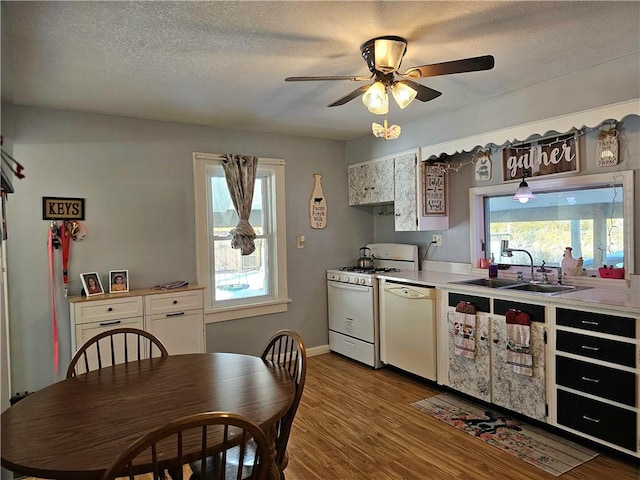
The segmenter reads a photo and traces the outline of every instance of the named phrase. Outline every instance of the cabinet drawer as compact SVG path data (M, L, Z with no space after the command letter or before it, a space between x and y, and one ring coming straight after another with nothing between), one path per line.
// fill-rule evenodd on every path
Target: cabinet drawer
M556 382L560 385L625 404L634 407L636 406L636 375L632 372L623 371L561 356L556 356Z
M561 351L610 362L631 367L636 368L635 352L636 346L632 344L613 340L605 339L599 337L579 334L558 330L556 334L556 348Z
M74 318L75 324L80 324L94 322L100 322L142 316L143 312L142 296L136 297L129 297L117 299L99 300L90 300L79 302L74 304Z
M558 423L635 452L637 448L636 432L637 428L636 413L628 410L579 396L559 389L557 395Z
M631 338L636 338L636 322L634 318L615 316L589 312L585 312L561 308L556 308L556 324L566 326L615 335Z
M490 302L488 298L465 294L453 293L448 293L448 305L451 307L456 307L457 304L462 301L467 302L473 304L476 308L476 312L490 312Z
M145 296L145 315L152 315L164 313L177 312L203 308L203 294L201 290L196 291L178 292L173 292L154 295L149 295Z

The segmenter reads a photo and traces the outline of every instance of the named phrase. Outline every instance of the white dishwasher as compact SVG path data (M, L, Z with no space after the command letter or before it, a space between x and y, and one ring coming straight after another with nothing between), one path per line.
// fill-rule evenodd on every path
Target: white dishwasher
M382 295L380 297L381 362L430 380L436 381L436 328L435 311L436 289L432 287L393 282L385 279L380 279Z

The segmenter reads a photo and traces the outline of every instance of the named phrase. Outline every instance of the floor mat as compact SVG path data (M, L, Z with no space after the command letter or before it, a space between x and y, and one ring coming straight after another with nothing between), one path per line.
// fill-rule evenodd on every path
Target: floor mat
M483 441L501 449L553 475L558 476L597 456L596 452L564 439L542 429L535 427L486 407L450 394L442 394L416 402L412 406Z

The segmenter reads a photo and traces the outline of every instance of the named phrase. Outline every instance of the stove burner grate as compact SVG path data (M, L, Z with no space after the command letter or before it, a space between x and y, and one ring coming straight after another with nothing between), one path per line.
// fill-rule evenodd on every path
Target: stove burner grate
M397 268L381 267L370 267L368 268L356 266L346 266L344 267L340 267L339 270L348 272L361 273L371 273L369 274L377 273L398 272L401 270Z

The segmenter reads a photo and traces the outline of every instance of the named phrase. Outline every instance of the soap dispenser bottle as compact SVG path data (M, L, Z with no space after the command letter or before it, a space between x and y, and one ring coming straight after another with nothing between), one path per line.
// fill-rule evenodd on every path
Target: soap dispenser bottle
M495 262L495 258L493 254L492 253L489 268L489 277L492 278L497 278L498 276L498 267L496 263Z

